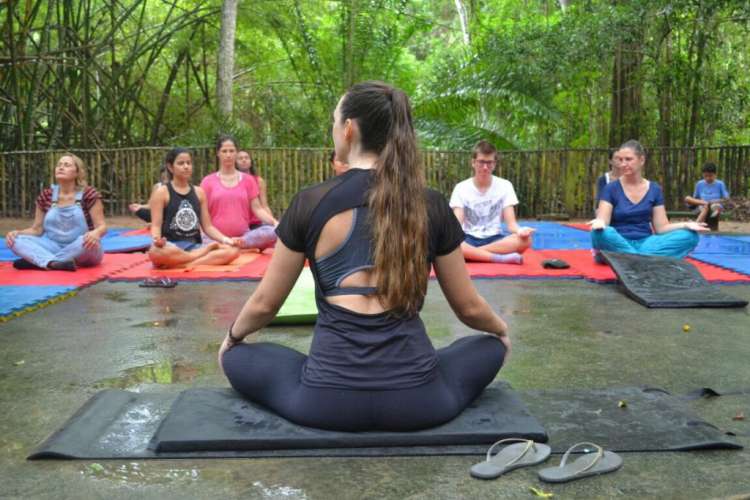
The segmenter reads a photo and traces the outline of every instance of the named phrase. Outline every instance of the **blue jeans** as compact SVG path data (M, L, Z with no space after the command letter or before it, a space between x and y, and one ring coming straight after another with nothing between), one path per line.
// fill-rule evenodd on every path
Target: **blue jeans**
M699 236L696 232L686 229L681 229L659 234L655 234L639 240L630 240L623 237L613 227L609 226L601 230L593 230L591 233L592 247L597 250L604 250L623 253L662 256L682 258L688 255L697 245L699 241Z
M91 250L84 248L83 242L85 233L89 230L81 204L84 191L80 190L75 195L75 204L62 207L58 206L59 193L60 189L58 185L52 185L52 204L45 214L43 222L43 232L42 236L24 235L17 235L11 250L19 256L40 268L46 268L50 261L66 262L71 261L81 267L89 267L97 265L102 261L103 251L101 243Z
M481 247L493 243L502 239L510 235L502 232L501 233L484 238L480 238L473 236L469 234L465 234L464 241L468 244L474 247Z
M49 238L46 233L41 236L18 235L15 239L12 251L24 259L41 268L46 268L50 261L73 261L78 267L89 267L97 265L102 261L103 253L101 243L92 251L83 247L83 236L79 236L70 243L59 243Z
M266 224L262 224L250 227L243 235L239 237L244 242L243 244L244 248L255 248L261 250L274 246L277 240L277 236L273 226ZM203 233L203 238L204 242L215 241Z

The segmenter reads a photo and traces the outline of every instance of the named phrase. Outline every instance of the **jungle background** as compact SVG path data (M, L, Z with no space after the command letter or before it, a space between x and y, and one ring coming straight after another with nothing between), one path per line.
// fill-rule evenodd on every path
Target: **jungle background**
M520 157L521 152L577 150L596 153L558 159L559 167L533 174L554 184L560 168L579 170L556 196L562 205L569 196L577 197L577 211L591 200L574 192L606 167L606 148L635 137L660 156L657 177L664 182L677 177L685 184L696 181L704 158L731 164L723 174L736 177L735 190L747 195L748 150L734 147L750 144L750 3L744 0L240 0L7 0L0 3L0 148L4 152L77 150L104 153L100 182L107 183L118 165L112 154L101 151L176 145L208 146L219 131L234 133L243 145L263 151L305 149L320 164L330 146L331 113L341 95L354 81L384 79L409 93L422 149L466 151L481 137ZM5 157L4 194L18 188L20 167L39 159ZM146 187L155 180L153 168L141 169L142 160L134 159L131 175L140 175ZM120 210L140 190L135 188L112 202ZM525 166L519 158L515 181L522 179ZM40 181L34 177L28 185L30 190ZM214 167L206 153L206 170Z

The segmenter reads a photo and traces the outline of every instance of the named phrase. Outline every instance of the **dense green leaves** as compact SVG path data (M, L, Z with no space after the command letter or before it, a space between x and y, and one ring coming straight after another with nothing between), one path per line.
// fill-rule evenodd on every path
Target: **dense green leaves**
M214 101L221 0L33 0L0 3L0 144L4 150L79 147L209 143L218 130L235 132L244 143L257 146L330 146L331 111L349 84L369 78L390 81L411 94L420 138L428 147L468 149L478 138L489 138L504 148L604 147L632 134L652 146L750 143L750 4L743 0L571 0L564 12L556 0L462 0L466 17L463 29L456 0L250 0L239 3L234 76L234 112L230 119L219 117Z

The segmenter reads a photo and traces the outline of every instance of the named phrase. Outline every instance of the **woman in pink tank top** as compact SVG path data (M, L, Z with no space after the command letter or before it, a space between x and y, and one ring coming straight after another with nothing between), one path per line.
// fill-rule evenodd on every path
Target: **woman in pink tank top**
M204 177L201 185L207 196L209 213L214 224L222 233L230 237L240 239L242 248L256 248L260 250L273 246L276 240L275 228L278 223L272 214L261 204L259 186L253 177L236 169L237 146L234 137L223 135L217 141L216 150L219 161L219 170ZM255 215L260 224L251 228Z

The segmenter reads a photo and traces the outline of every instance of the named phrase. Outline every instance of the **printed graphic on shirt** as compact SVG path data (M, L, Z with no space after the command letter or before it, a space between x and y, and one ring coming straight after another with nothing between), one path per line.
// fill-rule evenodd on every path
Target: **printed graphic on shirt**
M198 228L198 217L190 203L186 200L182 200L178 210L170 224L170 230L177 230L186 233L193 231Z
M503 203L502 199L489 199L473 203L464 207L464 217L468 228L483 228L494 226L498 226Z

